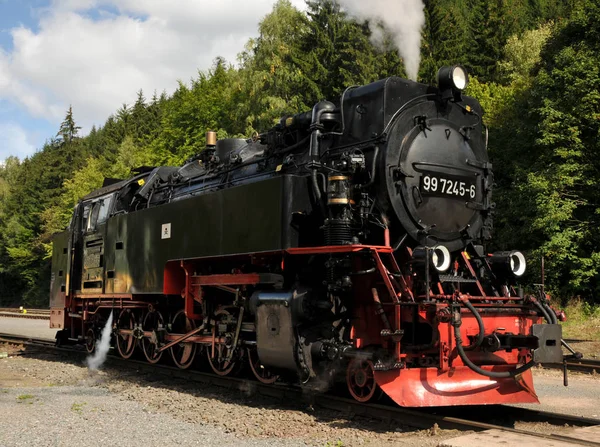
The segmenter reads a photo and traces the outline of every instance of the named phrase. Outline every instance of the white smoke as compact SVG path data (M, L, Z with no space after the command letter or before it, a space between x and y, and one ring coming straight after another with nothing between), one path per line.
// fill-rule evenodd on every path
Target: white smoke
M362 20L370 21L374 40L381 41L381 31L377 25L381 23L393 34L393 38L400 55L403 59L406 71L409 78L416 81L420 63L421 31L425 23L424 5L422 0L337 0L351 14Z
M88 368L93 371L98 370L102 365L105 361L110 347L110 342L112 327L113 317L113 313L111 312L107 321L103 329L102 328L101 336L99 342L97 342L96 349L93 355L87 358Z

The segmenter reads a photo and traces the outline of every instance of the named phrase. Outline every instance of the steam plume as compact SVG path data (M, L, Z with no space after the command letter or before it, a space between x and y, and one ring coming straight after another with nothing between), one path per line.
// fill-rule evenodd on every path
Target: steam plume
M421 31L425 23L424 7L423 0L337 0L351 14L360 19L374 22L371 26L371 30L374 36L380 36L381 32L377 29L376 24L381 23L393 34L394 41L401 57L403 58L406 71L409 78L416 81L420 62Z
M107 354L110 347L110 340L112 327L113 317L113 313L111 312L107 321L103 329L102 330L100 339L96 346L96 349L93 355L87 359L88 368L91 370L98 370L106 360Z

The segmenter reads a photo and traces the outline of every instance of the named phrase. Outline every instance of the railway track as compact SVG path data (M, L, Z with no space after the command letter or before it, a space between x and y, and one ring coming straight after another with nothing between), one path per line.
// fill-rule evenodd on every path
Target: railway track
M546 422L558 427L562 426L583 427L600 425L600 419L587 418L526 408L508 406L458 407L445 407L422 409L403 408L390 404L363 404L351 399L330 394L307 390L303 388L278 383L269 385L253 380L236 377L225 377L193 370L182 370L177 367L159 364L152 364L142 361L109 356L106 366L117 368L135 369L136 373L146 373L167 378L212 385L245 392L252 392L268 397L282 400L303 403L309 407L317 407L340 412L351 418L359 416L385 421L391 424L397 423L419 429L429 429L435 426L440 428L478 431L487 430L498 430L518 435L533 437L540 440L563 442L579 445L600 447L600 442L588 441L557 433L543 433L514 428L514 421L535 422ZM32 338L0 333L0 341L42 348L46 351L50 350L68 355L87 356L87 351L55 346L52 340ZM496 423L485 422L490 420L499 421Z
M600 373L600 360L596 360L583 358L578 360L571 360L567 362L569 370L584 372L589 373Z
M0 308L0 317L16 318L37 319L42 319L49 320L50 316L50 309L26 309L26 312L22 312L20 309L12 308Z

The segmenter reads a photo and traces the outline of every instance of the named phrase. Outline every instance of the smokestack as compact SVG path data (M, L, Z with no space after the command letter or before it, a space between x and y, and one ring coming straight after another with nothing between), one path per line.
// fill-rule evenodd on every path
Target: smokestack
M420 63L421 31L425 23L424 5L422 0L338 0L340 4L352 15L361 20L372 22L371 31L375 37L381 34L375 25L381 23L392 33L396 47L404 61L405 68L409 79L416 81Z

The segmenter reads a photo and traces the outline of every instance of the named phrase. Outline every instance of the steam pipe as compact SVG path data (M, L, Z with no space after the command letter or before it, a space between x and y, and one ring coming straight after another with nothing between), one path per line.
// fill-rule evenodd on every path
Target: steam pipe
M404 243L407 238L408 234L407 232L396 244L393 249L394 252L396 252Z
M324 113L335 111L335 105L328 101L321 101L314 106L312 112L312 122L310 127L311 133L310 146L309 153L311 162L314 164L319 162L320 154L319 140L323 126L321 122L321 118Z
M315 194L315 198L320 205L323 215L325 215L325 207L322 201L322 197L321 190L318 184L317 171L320 164L320 143L319 141L323 127L321 120L322 115L327 112L333 112L335 109L335 105L328 101L321 101L314 106L312 112L312 122L310 127L311 133L310 139L309 158L310 159L309 166L312 171L311 176L313 188Z
M356 188L359 190L363 190L373 185L375 182L377 163L380 149L378 145L376 145L374 149L374 152L372 162L370 177L369 181L365 184L361 185L358 185Z
M379 315L382 321L384 328L391 331L391 326L379 297L376 287L371 289L373 299L375 306L376 311L375 313Z

